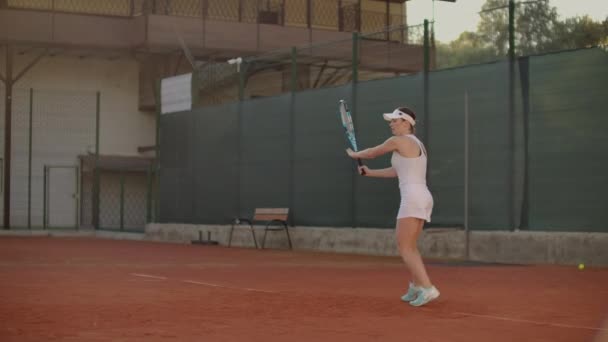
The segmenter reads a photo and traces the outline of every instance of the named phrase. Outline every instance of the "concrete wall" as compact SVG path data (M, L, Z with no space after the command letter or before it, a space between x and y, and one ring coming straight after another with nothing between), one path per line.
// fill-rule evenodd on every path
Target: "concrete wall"
M582 263L588 266L608 266L608 233L579 233L483 232L475 231L470 234L469 260L473 261L516 264L544 264L575 265ZM327 252L393 256L398 256L393 229L364 229L313 227L290 227L289 230L295 250L309 250ZM79 231L27 230L0 231L0 236L73 236L137 240L188 244L199 238L199 232L202 232L203 240L207 239L207 234L221 245L227 245L230 226L222 225L149 224L144 234L96 231L90 230ZM463 260L466 249L465 233L461 230L451 229L426 229L419 240L419 248L425 258ZM249 229L243 226L235 228L232 243L233 247L253 248L254 244ZM286 248L287 244L284 231L268 232L266 248ZM256 241L261 245L264 228L255 226Z
M472 231L469 237L469 259L474 261L521 264L552 264L575 265L582 263L592 266L608 266L608 234L599 233L510 232L506 231L494 232ZM398 255L393 229L341 228L319 227L290 227L289 229L294 249L330 252L394 256ZM163 224L149 224L146 229L146 240L180 243L187 243L198 238L198 231L203 232L203 239L207 239L207 232L211 233L211 240L216 240L222 245L227 245L230 226L211 225ZM464 259L466 255L466 233L458 229L425 229L419 241L419 248L425 258L456 259ZM253 241L249 229L242 226L235 228L231 246L254 247ZM284 231L268 232L266 247L271 248L287 248L287 243ZM263 227L255 227L256 240L261 244L263 233Z

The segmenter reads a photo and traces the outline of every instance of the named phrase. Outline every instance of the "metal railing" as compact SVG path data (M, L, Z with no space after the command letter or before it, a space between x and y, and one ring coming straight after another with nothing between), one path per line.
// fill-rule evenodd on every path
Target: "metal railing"
M425 25L392 27L366 34L353 33L351 38L333 41L303 45L286 49L275 50L252 56L246 56L239 67L223 62L205 64L196 71L199 106L221 104L250 98L274 96L291 91L339 86L351 82L357 77L360 81L393 77L398 74L404 74L420 72L426 64L430 67L433 53L430 49L430 44L424 42L430 39L427 28L425 35Z
M106 0L102 1L84 0L6 0L6 7L13 9L37 10L67 13L128 17L138 16L147 14L190 17L199 17L207 20L211 20L267 24L335 30L349 32L357 31L362 32L370 32L377 31L389 26L406 25L405 17L400 14L362 10L357 1L335 0L181 0Z
M125 16L127 17L141 14L148 0L106 0L102 1L80 0L7 0L6 3L7 8L16 9L36 10L69 13L74 13L94 15Z

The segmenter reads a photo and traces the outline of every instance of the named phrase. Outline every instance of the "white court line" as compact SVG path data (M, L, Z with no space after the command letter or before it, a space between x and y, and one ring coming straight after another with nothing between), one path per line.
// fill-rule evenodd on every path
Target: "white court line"
M166 277L143 274L135 273L130 273L130 275L138 277L150 278L155 279L161 280L165 280L167 279Z
M272 291L250 288L246 288L227 286L218 284L188 280L182 280L182 282L192 284L207 286L220 288L237 290L257 292L268 293L277 293L276 291ZM167 280L167 277L136 273L129 273L133 276L147 278L161 280Z
M188 280L184 280L181 282L192 284L207 286L214 287L229 289L238 290L250 291L255 292L272 293L276 293L278 292L249 288L245 288L226 286L217 284Z
M556 327L567 328L581 329L599 331L608 331L608 328L602 328L581 326L564 324L545 322L511 318L498 316L486 315L475 314L462 312L453 312L456 314L466 316L483 318L497 320L507 321L512 322L533 324L538 325L543 325Z

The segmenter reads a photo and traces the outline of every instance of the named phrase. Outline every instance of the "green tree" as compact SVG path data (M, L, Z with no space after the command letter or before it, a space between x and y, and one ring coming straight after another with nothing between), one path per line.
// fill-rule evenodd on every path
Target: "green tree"
M608 45L608 17L602 22L597 22L586 16L567 19L560 21L555 7L550 6L548 0L534 2L516 3L515 12L515 37L516 55L528 55L546 52L588 47L600 45ZM508 0L487 0L480 13L481 19L476 32L464 32L455 40L449 43L436 43L436 67L441 68L486 62L506 58L509 46L508 12Z
M449 43L438 43L436 47L436 61L437 67L443 68L455 66L480 63L495 60L496 53L493 48L484 46L483 42L476 33L465 31L455 40Z
M541 1L521 3L516 1L515 12L515 39L516 55L526 55L546 51L550 46L554 45L555 37L554 31L559 24L558 14L556 8L550 5L548 1ZM482 7L480 22L478 26L478 34L487 47L494 47L498 56L506 56L509 48L509 21L508 0L487 0Z
M555 31L554 48L557 49L571 49L589 47L608 44L608 17L602 22L593 21L589 16L569 18L558 24Z

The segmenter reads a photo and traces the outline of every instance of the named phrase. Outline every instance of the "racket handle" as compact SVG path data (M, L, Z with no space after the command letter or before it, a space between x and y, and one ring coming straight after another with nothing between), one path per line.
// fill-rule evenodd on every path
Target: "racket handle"
M359 166L363 166L363 164L361 160L362 159L357 159L358 164ZM361 170L361 175L366 175L366 174L365 170Z

